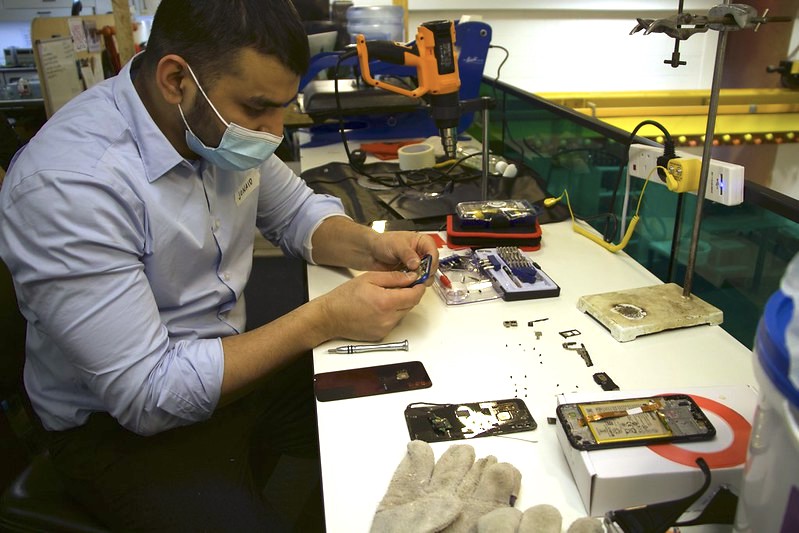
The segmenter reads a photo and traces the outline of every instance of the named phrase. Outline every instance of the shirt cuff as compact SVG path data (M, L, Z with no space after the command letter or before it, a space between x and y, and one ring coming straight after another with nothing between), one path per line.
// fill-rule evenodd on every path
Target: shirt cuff
M318 264L313 260L313 253L312 238L319 226L327 219L336 216L344 217L352 221L352 218L344 213L330 213L321 218L312 228L306 237L305 241L303 244L303 254L306 260L310 264L314 265Z

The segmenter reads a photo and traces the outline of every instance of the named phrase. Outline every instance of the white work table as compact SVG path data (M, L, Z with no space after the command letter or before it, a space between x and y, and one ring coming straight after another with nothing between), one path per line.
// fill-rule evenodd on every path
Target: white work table
M750 351L718 326L703 326L648 335L626 343L617 342L603 326L576 308L579 296L660 284L659 280L625 253L612 254L572 231L571 221L542 225L542 247L529 255L561 288L560 297L510 302L499 300L447 306L432 287L385 341L409 340L409 351L389 351L346 355L326 353L329 348L350 342L340 340L323 344L314 351L315 373L415 360L422 361L433 383L432 388L360 398L317 403L323 487L327 530L334 533L368 531L375 511L410 440L403 413L409 403L463 403L522 397L539 425L535 431L431 444L437 459L452 444L469 442L479 457L492 455L517 467L522 474L522 487L516 507L522 510L542 502L556 506L564 516L564 527L586 512L557 439L555 426L546 421L555 415L556 395L575 391L602 392L591 376L605 371L622 390L662 389L664 393L687 387L715 385L755 385ZM346 270L308 266L309 299L321 295L359 273ZM561 346L568 340L586 345L594 364L589 368L578 354ZM320 156L329 162L336 149L322 146ZM565 339L558 332L576 329L581 335ZM516 320L517 327L506 327L502 322ZM453 252L442 247L441 258ZM547 318L530 327L527 322ZM303 158L303 169L310 164Z

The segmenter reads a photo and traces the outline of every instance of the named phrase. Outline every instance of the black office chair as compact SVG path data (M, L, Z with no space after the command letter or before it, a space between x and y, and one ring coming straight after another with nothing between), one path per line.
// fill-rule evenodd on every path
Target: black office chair
M96 533L107 531L86 511L69 497L65 491L47 453L41 444L41 435L22 384L22 370L24 357L25 321L19 312L10 275L5 264L0 261L0 336L3 340L3 347L0 355L0 410L7 419L16 436L30 451L31 461L3 492L0 498L0 531L21 532L63 532Z

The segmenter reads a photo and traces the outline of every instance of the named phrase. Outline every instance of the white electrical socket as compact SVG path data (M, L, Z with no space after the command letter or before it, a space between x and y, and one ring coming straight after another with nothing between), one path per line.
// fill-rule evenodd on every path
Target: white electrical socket
M724 162L712 159L710 164L705 194L706 199L726 205L733 206L743 203L744 177L744 166ZM628 174L636 178L646 179L663 184L657 172L653 170L657 165L657 159L663 155L663 148L639 144L631 144L629 151ZM698 156L677 151L675 157L680 158L702 159Z

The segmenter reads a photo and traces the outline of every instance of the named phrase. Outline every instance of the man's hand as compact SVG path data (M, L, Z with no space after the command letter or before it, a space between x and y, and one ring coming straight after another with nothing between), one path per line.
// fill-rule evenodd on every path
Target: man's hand
M383 339L397 324L422 298L425 289L423 285L407 288L417 277L414 272L368 272L358 276L317 299L323 307L326 322L324 326L330 337L338 337L366 341L377 341Z
M434 239L428 234L405 231L379 233L365 226L356 223L346 217L332 217L325 220L313 235L313 260L318 264L333 266L341 266L363 271L383 271L403 269L415 270L418 266L422 256L429 254L433 259L431 270L435 271L438 266L438 251Z
M370 251L373 263L361 270L391 270L399 268L413 270L419 266L421 257L429 254L433 259L430 272L434 272L438 267L438 250L433 238L429 235L421 233L403 231L380 233L371 243ZM432 283L432 277L428 284Z

